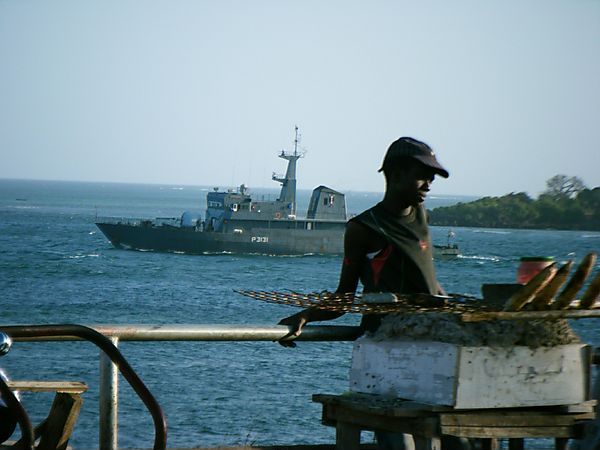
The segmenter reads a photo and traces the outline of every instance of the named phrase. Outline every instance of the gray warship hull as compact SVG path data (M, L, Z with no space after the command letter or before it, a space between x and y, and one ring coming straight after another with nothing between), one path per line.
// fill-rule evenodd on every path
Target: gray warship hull
M190 254L207 254L230 253L278 255L343 254L343 235L346 222L307 221L301 220L285 221L269 221L263 224L232 224L235 228L219 231L202 231L197 229L170 225L146 226L135 223L112 223L104 222L95 224L116 248L120 248L150 251L172 252ZM244 230L236 233L232 230Z

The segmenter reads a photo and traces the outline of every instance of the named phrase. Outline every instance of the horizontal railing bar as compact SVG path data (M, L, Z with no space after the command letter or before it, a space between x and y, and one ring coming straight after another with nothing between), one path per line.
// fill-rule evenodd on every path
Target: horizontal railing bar
M336 444L298 444L296 445L272 445L225 447L198 447L183 449L166 449L169 450L336 450ZM378 450L379 447L375 444L360 444L360 450Z
M186 324L172 325L133 324L129 325L87 325L107 337L115 337L122 341L274 341L284 338L289 332L288 327L280 325L270 326L242 325L200 325ZM315 326L305 326L301 335L297 340L302 341L353 341L362 333L361 329L356 326ZM73 341L82 339L75 336L45 336L41 337L14 337L14 341ZM19 328L27 325L0 326L2 329L9 333L12 328Z

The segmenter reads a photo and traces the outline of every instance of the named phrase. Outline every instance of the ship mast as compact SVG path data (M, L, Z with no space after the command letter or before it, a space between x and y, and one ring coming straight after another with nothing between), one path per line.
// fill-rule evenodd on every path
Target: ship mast
M288 161L288 164L285 176L283 177L273 174L272 179L282 184L278 201L289 203L292 216L296 214L296 163L298 159L304 156L303 154L298 152L299 135L298 130L298 126L295 126L295 130L294 149L293 153L286 153L283 149L279 155L279 157Z

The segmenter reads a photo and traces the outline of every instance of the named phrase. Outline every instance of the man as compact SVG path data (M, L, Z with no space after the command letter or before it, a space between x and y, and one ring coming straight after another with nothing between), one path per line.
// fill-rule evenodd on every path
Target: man
M337 293L355 293L360 279L364 292L390 292L408 294L445 294L436 279L433 265L432 250L425 209L423 203L436 174L446 178L450 175L437 160L433 151L428 145L413 138L403 137L390 144L381 168L386 180L386 190L382 201L349 221L344 235L344 258ZM296 347L292 339L300 335L305 324L314 321L329 320L339 317L342 313L310 308L282 320L278 323L290 326L290 331L280 342L283 346ZM383 450L402 450L406 449L404 436L399 433L375 432L379 448ZM364 315L360 326L366 331L375 331L381 321L382 315ZM464 449L455 439L444 439L443 448Z
M432 259L432 250L425 209L423 203L436 174L446 178L450 175L437 160L433 151L428 145L410 137L402 137L391 144L387 151L381 168L386 180L386 190L382 201L348 222L344 238L344 258L337 293L355 293L360 279L364 292L379 292L444 294L436 279ZM290 333L278 342L285 346L294 347L293 339L301 334L303 326L309 322L335 319L343 314L314 308L309 308L282 320L278 323L290 326ZM364 315L360 326L367 331L375 331L381 320L381 315Z

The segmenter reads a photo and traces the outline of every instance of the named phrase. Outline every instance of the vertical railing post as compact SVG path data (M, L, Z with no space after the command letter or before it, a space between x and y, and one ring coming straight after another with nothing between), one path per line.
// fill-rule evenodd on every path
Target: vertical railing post
M106 355L102 350L100 353L100 380L99 403L99 450L118 450L118 369ZM119 340L118 337L110 337L112 342L117 348Z

